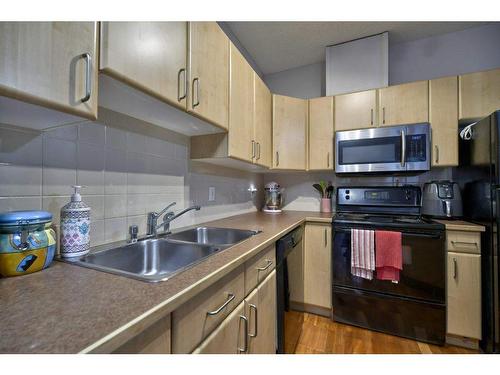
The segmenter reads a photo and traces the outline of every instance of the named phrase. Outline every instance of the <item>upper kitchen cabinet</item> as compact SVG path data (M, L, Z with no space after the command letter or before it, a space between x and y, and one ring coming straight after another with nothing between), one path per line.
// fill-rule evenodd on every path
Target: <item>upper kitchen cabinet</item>
M322 97L309 100L309 170L328 170L333 168L333 155L334 119L334 97Z
M273 169L296 170L305 170L307 165L307 156L306 152L307 146L308 100L273 94Z
M420 123L429 121L429 96L428 92L429 86L428 81L419 81L410 83L386 87L378 90L379 96L379 125L384 126Z
M335 131L359 129L369 128L377 125L377 90L369 90L366 91L335 96Z
M189 56L188 70L190 86L188 90L188 111L193 113L202 118L225 129L228 129L229 81L229 39L216 22L189 22Z
M256 143L254 139L254 123L253 119L254 111L254 73L251 67L246 60L234 45L230 42L230 85L229 126L228 137L229 135L228 146L229 156L246 161L252 162L256 156Z
M254 72L253 74L254 78L254 137L256 150L255 153L254 163L267 168L271 167L272 159L272 96L270 91L268 88L258 75Z
M429 119L431 124L432 134L432 166L458 166L458 80L457 76L429 80L430 105L429 112Z
M108 75L159 99L181 108L186 109L187 85L187 22L102 22L100 32L100 70Z
M0 27L0 95L44 107L93 120L97 119L97 22L1 22ZM31 113L35 123L37 115Z
M459 119L478 119L487 116L496 110L500 110L500 69L492 70L468 74L459 76Z

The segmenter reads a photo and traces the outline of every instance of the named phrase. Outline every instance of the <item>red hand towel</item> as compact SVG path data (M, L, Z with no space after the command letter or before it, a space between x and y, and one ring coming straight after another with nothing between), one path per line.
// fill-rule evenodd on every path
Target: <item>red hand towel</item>
M383 231L376 231L375 234L376 260L376 278L380 280L390 280L396 282L398 282L400 278L400 270L402 270L402 236L401 232Z

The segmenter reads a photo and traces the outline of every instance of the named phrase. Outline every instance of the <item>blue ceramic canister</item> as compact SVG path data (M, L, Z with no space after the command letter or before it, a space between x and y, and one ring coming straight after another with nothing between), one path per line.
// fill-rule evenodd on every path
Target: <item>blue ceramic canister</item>
M42 211L15 211L11 212L0 213L0 277L16 276L35 272L48 267L53 260L56 250L56 236L54 231L51 227L52 215L50 212Z

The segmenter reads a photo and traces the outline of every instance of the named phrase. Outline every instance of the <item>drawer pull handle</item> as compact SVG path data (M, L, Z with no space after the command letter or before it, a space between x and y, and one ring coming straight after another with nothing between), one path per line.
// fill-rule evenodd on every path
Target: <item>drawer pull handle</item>
M258 311L256 305L252 304L249 305L250 311L249 315L251 316L251 313L253 309L254 311L254 333L249 333L249 336L254 338L257 337L258 333Z
M453 241L452 239L451 243L454 245L464 245L462 246L472 245L476 247L478 247L478 246L477 242L473 242L459 241Z
M240 323L239 328L239 332L241 332L241 323L243 320L244 328L244 332L245 330L244 337L244 347L242 348L238 347L238 351L241 353L243 353L247 352L248 348L248 320L246 316L240 315L239 318L240 318L239 323Z
M219 314L227 305L235 299L235 295L231 293L228 293L228 297L226 301L217 309L213 311L207 312L207 315L211 316Z
M456 258L453 258L454 267L453 278L456 279L457 279L457 262Z
M257 270L258 271L264 271L268 269L273 263L273 261L268 259L267 258L267 262L266 266L262 267L258 267Z

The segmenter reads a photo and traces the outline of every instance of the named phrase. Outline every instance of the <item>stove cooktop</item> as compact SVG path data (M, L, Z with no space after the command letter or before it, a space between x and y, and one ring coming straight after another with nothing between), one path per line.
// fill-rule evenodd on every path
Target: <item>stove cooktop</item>
M390 215L374 214L352 213L342 213L342 212L335 215L333 222L339 224L371 225L380 227L387 226L409 227L413 228L432 229L443 227L442 224L420 216L414 215Z

